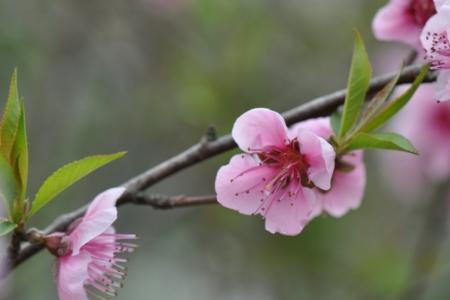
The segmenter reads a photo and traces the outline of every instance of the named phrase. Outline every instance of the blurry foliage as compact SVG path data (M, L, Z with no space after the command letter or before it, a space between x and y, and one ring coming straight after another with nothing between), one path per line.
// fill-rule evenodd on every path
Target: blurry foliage
M215 123L220 134L228 133L236 117L251 107L261 106L283 111L309 99L345 87L352 50L352 28L358 28L365 40L372 63L377 66L378 51L393 45L373 42L370 27L372 16L385 1L344 0L340 1L318 0L197 0L21 1L5 0L0 2L0 99L6 99L8 77L15 65L21 72L21 89L27 108L30 161L29 192L33 192L50 172L67 161L90 154L129 150L128 155L65 193L65 198L53 203L33 220L35 226L42 227L59 214L89 202L99 191L120 183L197 141L210 123ZM379 174L371 171L367 195L361 208L341 219L322 217L313 221L299 237L274 236L265 232L260 217L247 217L217 206L171 211L154 211L150 208L122 207L117 225L124 232L135 232L142 237L137 255L132 257L126 282L117 299L256 299L260 300L289 299L390 299L403 289L417 229L418 212L409 204L399 202L378 183ZM41 253L15 271L8 299L22 300L56 299L49 254ZM215 171L231 157L229 152L182 173L154 187L151 191L169 194L204 194L213 192ZM437 294L444 295L448 286L441 279ZM380 167L370 164L372 171Z

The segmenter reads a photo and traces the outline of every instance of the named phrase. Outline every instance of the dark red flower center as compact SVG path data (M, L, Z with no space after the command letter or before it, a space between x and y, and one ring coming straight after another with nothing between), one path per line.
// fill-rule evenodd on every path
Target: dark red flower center
M239 197L242 195L257 191L261 203L254 213L260 213L264 215L269 211L273 203L288 200L291 206L295 205L294 199L300 194L304 194L302 187L312 188L316 185L309 179L308 172L309 164L306 157L301 153L301 145L297 139L287 140L283 146L267 146L257 149L247 149L249 154L259 157L259 164L249 168L230 179L230 183L233 183L240 178L257 170L264 168L274 170L266 177L262 177L252 186L247 187L242 191L235 192L235 197ZM246 155L242 155L242 159L246 159Z
M436 14L436 9L433 0L412 0L409 9L409 13L414 19L417 25L421 27L423 27L430 17Z
M279 175L275 177L276 185L281 188L284 188L294 181L300 182L302 186L314 188L314 184L309 179L307 172L309 165L305 157L300 150L300 144L298 139L293 139L286 144L284 148L272 147L269 148L264 151L258 151L257 154L260 159L262 164L282 170Z

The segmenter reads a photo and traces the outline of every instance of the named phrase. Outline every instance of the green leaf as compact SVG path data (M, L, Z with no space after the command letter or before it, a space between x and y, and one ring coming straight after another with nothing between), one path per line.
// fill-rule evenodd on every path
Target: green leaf
M12 168L0 152L0 197L2 197L9 212L12 203L16 196L17 192L17 185L15 177Z
M368 122L361 128L361 132L370 132L382 126L388 121L396 114L407 104L414 94L428 72L428 65L423 67L413 83L408 89L407 91L397 98L389 103L383 110L377 114Z
M17 224L15 224L9 221L5 220L0 220L0 236L3 236L9 233L14 230L17 226Z
M402 71L402 67L394 78L377 93L370 101L365 110L363 114L362 120L362 124L366 123L376 115L380 110L386 102L392 93L397 83Z
M18 179L19 178L21 186L21 195L23 199L26 193L28 173L28 147L26 127L24 106L21 104L21 112L19 121L19 125L16 138L15 144L13 150L13 160L16 164L16 169Z
M374 134L362 133L358 133L351 141L345 149L346 151L350 151L358 149L363 149L372 148L392 150L402 151L414 154L419 154L415 148L408 139L398 134L394 133L378 133Z
M22 218L24 210L24 202L26 195L27 184L28 170L28 149L25 118L25 112L24 107L25 106L21 105L21 111L18 130L15 143L12 154L13 161L15 164L15 174L18 179L20 187L19 195L15 200L13 207L13 221L19 222Z
M2 120L0 124L0 133L1 149L3 153L5 158L9 161L11 161L11 152L14 145L19 125L19 121L21 112L21 106L19 100L19 95L17 85L17 70L14 70L11 80L10 84L9 93Z
M358 118L364 102L369 85L372 71L366 50L362 39L359 33L355 32L355 40L354 49L351 67L348 81L346 98L344 104L343 115L338 137L342 137L350 130L351 130Z
M119 153L108 155L98 155L87 157L77 161L68 164L59 169L49 176L40 188L35 197L32 203L31 209L28 217L30 217L51 201L54 198L67 188L82 178L99 168L123 156L126 152L119 152Z
M331 126L335 135L337 135L339 131L340 126L342 117L342 113L338 111L336 111L331 115L330 120Z

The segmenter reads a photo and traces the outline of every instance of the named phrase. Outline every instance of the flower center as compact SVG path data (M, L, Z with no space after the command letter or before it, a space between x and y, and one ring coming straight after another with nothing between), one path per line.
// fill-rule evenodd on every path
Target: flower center
M306 158L301 152L301 145L297 139L292 140L286 140L284 146L268 146L258 149L247 149L249 154L253 155L259 158L259 164L247 169L230 179L230 184L240 184L234 181L236 181L245 176L255 176L258 172L262 172L266 174L257 177L252 186L241 186L234 196L239 197L248 195L252 193L251 197L258 197L261 203L254 213L260 213L265 216L275 202L288 201L290 206L294 206L297 195L304 193L303 187L313 188L315 186L309 178L308 173L309 164ZM242 155L242 159L247 159L246 155Z
M409 9L409 13L414 19L417 25L421 27L423 27L426 23L430 17L436 14L436 9L433 0L412 0Z
M284 148L275 147L273 146L263 150L256 153L263 165L279 169L280 171L266 187L272 187L285 188L292 182L298 182L307 187L314 187L307 174L307 170L309 166L305 158L301 153L299 139L293 139L286 144Z

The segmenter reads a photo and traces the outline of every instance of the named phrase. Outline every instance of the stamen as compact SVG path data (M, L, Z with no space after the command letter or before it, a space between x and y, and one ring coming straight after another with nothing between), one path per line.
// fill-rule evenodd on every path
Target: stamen
M138 246L132 243L122 242L120 240L127 240L136 239L136 235L126 234L104 233L85 245L83 249L91 255L92 260L88 267L88 273L89 277L85 283L87 292L92 296L101 300L105 300L117 295L117 289L122 288L123 284L122 282L127 276L127 268L121 264L128 263L128 259L116 256L117 253L132 253Z
M298 193L302 186L311 188L315 185L310 181L307 171L310 166L301 152L301 143L296 139L291 140L285 140L285 145L281 147L279 146L266 146L259 149L249 148L248 150L251 154L255 154L260 160L259 165L250 168L233 177L230 181L232 183L240 177L247 175L251 172L258 170L262 167L273 169L276 174L270 178L263 177L260 181L242 191L236 191L235 196L237 197L244 193L248 194L257 188L263 188L260 192L262 196L259 200L260 204L253 214L259 213L264 216L268 213L274 203L279 203L282 201L291 201ZM290 205L295 205L292 201Z
M431 40L432 46L428 49L426 54L425 59L430 63L431 69L435 70L440 69L450 69L450 44L447 33L445 31L440 33L433 32L426 32L426 40Z

